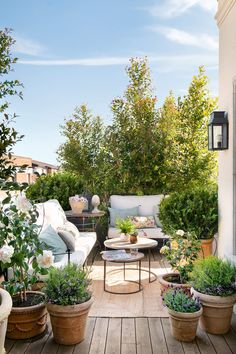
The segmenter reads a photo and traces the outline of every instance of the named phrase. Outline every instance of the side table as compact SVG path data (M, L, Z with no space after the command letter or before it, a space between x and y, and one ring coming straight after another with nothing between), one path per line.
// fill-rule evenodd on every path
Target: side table
M133 294L139 292L144 289L143 288L141 282L141 261L144 257L144 254L139 252L136 254L127 253L123 250L124 254L120 253L117 258L116 253L120 251L105 251L103 252L102 253L102 258L104 261L104 291L113 294L124 295L129 294ZM124 280L127 282L134 283L138 284L138 289L133 291L125 292L118 292L109 290L106 288L107 262L119 263L123 263L123 272ZM134 262L138 262L138 268L136 269L131 269L134 271L138 270L138 272L139 276L138 281L130 280L125 279L125 267L126 263L132 263Z
M69 221L76 225L79 230L82 231L96 231L96 227L101 217L105 215L105 212L103 211L96 213L89 212L75 213L71 210L67 211L65 211L66 216Z

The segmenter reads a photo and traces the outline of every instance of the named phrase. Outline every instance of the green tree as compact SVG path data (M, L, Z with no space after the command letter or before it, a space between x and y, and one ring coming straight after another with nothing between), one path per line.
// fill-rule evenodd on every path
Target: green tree
M172 94L167 98L160 112L160 118L158 128L161 133L164 157L162 169L162 173L165 178L165 189L167 192L179 190L196 185L206 185L215 179L217 170L216 154L207 150L207 127L210 114L217 107L217 100L211 97L207 88L208 80L203 67L200 67L198 75L194 76L188 90L188 94L181 98L176 102Z
M162 154L159 147L159 133L157 129L158 117L158 112L156 106L157 99L153 93L150 72L148 65L147 58L142 59L138 58L132 58L129 66L126 71L129 78L129 84L122 98L118 98L114 99L111 106L114 117L112 126L110 130L110 143L111 155L113 159L113 166L115 166L116 180L123 193L133 193L146 194L155 193L161 190L160 168L162 161Z
M9 178L14 176L15 172L15 167L10 164L10 160L13 146L17 143L17 141L21 140L23 136L16 131L12 125L17 115L10 116L6 112L9 106L9 97L16 95L22 98L22 92L19 90L22 85L18 80L8 80L7 77L12 70L12 66L17 62L17 58L13 58L11 52L11 48L15 41L10 35L11 31L8 29L0 30L0 114L1 118L0 125L0 179L5 180Z
M84 186L85 189L95 192L100 181L99 178L103 163L101 156L101 152L104 139L104 127L101 118L98 116L94 117L88 109L84 104L79 107L77 107L70 118L65 120L65 124L61 127L62 131L62 134L67 140L59 147L58 152L59 160L61 163L64 170L75 173L79 178Z

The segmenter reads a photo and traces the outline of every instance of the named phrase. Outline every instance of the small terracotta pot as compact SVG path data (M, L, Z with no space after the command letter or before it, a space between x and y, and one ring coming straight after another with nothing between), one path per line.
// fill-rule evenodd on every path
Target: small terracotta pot
M168 278L176 278L180 275L178 273L174 272L170 273L167 273L163 275L159 275L158 278L159 284L160 282L161 294L169 288L182 288L189 292L190 293L191 286L188 284L178 283L173 281L173 282L168 280Z
M201 303L203 308L203 312L202 316L200 320L200 325L203 330L209 333L214 334L223 334L227 333L230 329L232 315L234 303L236 302L236 294L229 296L213 296L204 294L192 289L192 291L195 297L199 297Z
M93 298L83 303L75 305L70 305L66 306L51 304L47 304L47 309L50 315L50 317L54 339L57 343L65 345L73 345L81 342L84 338L87 319L89 310L93 302Z
M130 243L135 244L138 242L138 235L130 235Z
M191 342L196 337L196 333L199 319L202 314L203 311L202 308L200 310L193 313L187 313L179 312L169 309L168 309L171 326L172 334L176 339L180 341Z
M205 239L201 240L201 249L199 253L199 257L201 258L205 258L210 256L210 254L211 256L213 252L212 250L213 246L213 242L214 238L209 238L211 239Z
M37 336L41 334L46 330L47 316L47 312L46 307L44 303L39 304L28 307L13 307L10 314L8 318L7 334L7 338L12 339L26 339L31 338ZM35 293L45 295L41 292L36 292L30 291L26 293Z

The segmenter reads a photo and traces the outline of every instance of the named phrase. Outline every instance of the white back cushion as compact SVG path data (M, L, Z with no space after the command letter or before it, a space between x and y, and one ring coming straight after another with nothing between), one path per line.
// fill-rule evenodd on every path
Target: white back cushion
M59 202L55 199L52 200L48 200L47 202L43 203L35 204L37 205L37 209L39 213L39 218L38 216L37 224L41 226L42 224L42 231L49 225L51 225L56 231L58 227L62 227L66 221L67 221L66 216Z
M134 196L130 196L112 195L110 198L110 203L112 208L119 209L124 209L139 206L139 212L140 216L150 216L155 214L154 206L159 205L164 195L160 194L161 195L156 195Z

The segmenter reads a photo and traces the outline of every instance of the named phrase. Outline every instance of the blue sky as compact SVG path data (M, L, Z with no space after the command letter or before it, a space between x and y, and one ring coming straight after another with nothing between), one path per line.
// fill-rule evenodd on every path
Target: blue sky
M145 56L149 58L153 82L160 106L170 90L174 90L175 96L184 95L193 75L197 73L198 66L204 64L210 79L210 89L213 95L218 94L218 31L214 17L217 1L213 0L86 0L20 0L12 0L1 3L0 23L2 28L9 27L13 29L13 36L17 39L13 54L19 58L12 75L24 83L24 100L12 99L10 111L18 115L16 127L21 134L25 134L23 141L17 144L14 150L16 154L55 164L57 163L56 151L63 138L60 134L60 126L66 117L70 116L76 106L86 102L93 113L101 115L106 123L111 122L110 103L114 97L122 95L128 83L125 71L129 58L135 56Z

